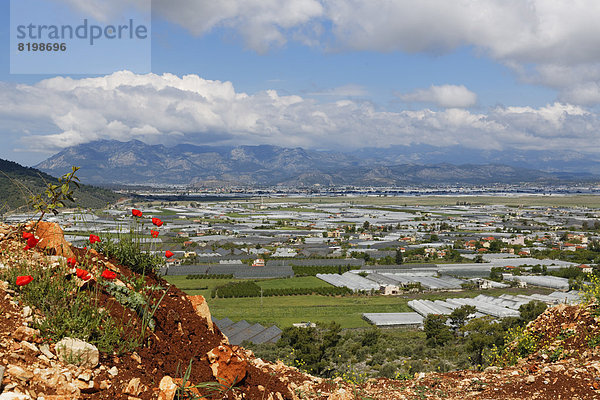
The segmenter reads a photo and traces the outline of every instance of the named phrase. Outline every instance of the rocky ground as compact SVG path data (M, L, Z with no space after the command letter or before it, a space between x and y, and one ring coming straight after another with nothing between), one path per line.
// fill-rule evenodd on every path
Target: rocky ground
M469 370L444 373L418 374L411 380L373 379L357 386L339 379L329 380L313 377L281 363L268 363L254 357L250 351L228 344L227 340L211 322L207 304L201 296L188 296L158 277L151 275L145 277L147 284L156 284L168 288L154 316L156 326L153 332L149 331L143 346L122 355L99 353L93 346L74 340L53 343L32 328L37 318L43 318L36 309L24 305L17 290L11 290L8 282L0 281L0 400L19 399L57 400L62 399L153 399L170 400L174 398L249 399L265 400L304 399L340 400L357 399L600 399L600 349L595 338L600 337L600 317L596 317L596 305L584 307L561 305L548 310L528 326L529 332L536 337L535 351L512 366L503 368L491 367L482 372ZM9 268L20 263L46 263L49 267L66 262L65 256L83 257L90 254L89 250L73 248L65 242L58 227L49 225L35 231L32 226L14 226L0 225L0 268ZM139 327L136 314L124 307L92 280L82 284L82 290L96 290L99 307L104 308L121 321L134 321L132 326ZM133 275L129 269L97 253L92 253L93 274L105 268L113 269L121 279ZM23 250L23 231L34 233L40 240L39 245L29 250ZM188 382L184 384L183 379L187 365L191 365Z

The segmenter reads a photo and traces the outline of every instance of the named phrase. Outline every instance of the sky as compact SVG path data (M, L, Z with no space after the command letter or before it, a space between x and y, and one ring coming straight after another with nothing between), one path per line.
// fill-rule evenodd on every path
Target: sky
M533 150L574 151L596 160L600 158L600 4L597 0L362 0L153 0L28 0L45 3L27 18L53 22L53 9L67 10L73 21L87 18L105 26L127 15L142 15L151 8L147 41L101 41L88 56L34 54L23 62L37 73L21 73L24 66L15 64L14 22L9 0L0 0L0 139L0 157L33 166L66 147L101 139L133 140L170 145L181 143L212 145L266 144L334 151L351 151L359 148L426 144L442 148L458 145L475 150Z

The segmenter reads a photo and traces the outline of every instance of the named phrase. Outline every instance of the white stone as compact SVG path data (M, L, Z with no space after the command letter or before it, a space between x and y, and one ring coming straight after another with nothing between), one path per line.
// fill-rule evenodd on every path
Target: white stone
M114 366L108 370L107 373L114 377L118 375L118 368L115 366Z
M69 363L80 366L84 366L88 368L93 368L99 363L99 353L96 347L82 340L73 338L64 338L56 344L55 348L58 358L63 362Z
M30 400L31 398L29 395L11 392L9 393L4 393L0 394L0 400Z

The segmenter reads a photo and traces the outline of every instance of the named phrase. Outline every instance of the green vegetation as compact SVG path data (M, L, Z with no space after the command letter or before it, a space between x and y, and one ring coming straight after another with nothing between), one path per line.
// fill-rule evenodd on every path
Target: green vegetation
M231 279L235 276L232 274L197 274L195 275L188 275L187 274L186 279Z
M229 298L252 297L291 296L289 295L308 295L313 294L333 296L339 296L352 294L352 290L344 287L336 287L332 286L324 287L303 287L271 288L264 290L258 284L253 281L242 281L240 282L231 282L225 285L214 288L211 294L211 298Z
M108 236L102 239L102 241L91 244L91 246L108 257L113 257L118 260L121 264L128 266L132 271L143 275L152 271L157 271L160 266L164 265L164 259L161 255L153 254L144 250L139 240L140 236L135 234L133 231L129 234L119 235L118 240L114 240L112 237Z
M352 270L360 269L360 266L345 265L335 266L303 266L291 265L295 276L299 277L306 276L314 276L318 274L332 274L343 273Z
M380 296L350 296L338 297L314 295L295 296L238 298L223 298L207 299L212 315L219 319L227 317L235 321L245 319L249 322L266 325L275 324L282 328L302 321L327 322L335 321L343 328L369 327L368 323L362 319L362 313L383 312L408 312L412 311L406 304L406 299Z
M0 279L8 281L11 289L18 290L22 302L39 310L45 318L34 322L33 326L39 329L43 338L48 338L55 342L67 336L81 339L97 346L100 351L110 353L114 351L121 352L130 350L136 347L134 339L126 337L124 329L120 322L115 320L108 312L97 307L95 299L97 293L80 290L76 280L67 272L67 265L50 266L43 260L38 264L30 264L0 270ZM15 286L17 276L29 275L34 278L30 283L22 287Z
M312 288L331 287L333 286L313 276L305 276L303 277L298 277L278 279L270 279L255 281L259 286L265 290L272 289L302 288Z
M16 163L9 161L0 159L0 214L12 211L23 210L27 201L33 194L42 193L47 189L47 185L59 185L58 179L33 168L24 167ZM86 208L100 208L105 206L109 203L114 203L119 197L119 195L109 190L87 185L81 185L81 187L73 191L72 197L76 201L78 206Z

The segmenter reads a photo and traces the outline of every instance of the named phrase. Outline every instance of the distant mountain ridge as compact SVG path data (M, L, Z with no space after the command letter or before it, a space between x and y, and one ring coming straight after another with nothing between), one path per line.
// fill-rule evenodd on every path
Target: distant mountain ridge
M37 194L42 193L46 187L46 183L57 183L56 178L34 168L21 166L20 164L8 160L0 159L0 214L18 209L27 210L26 205L30 193ZM115 202L120 196L112 191L105 189L82 184L79 189L73 186L76 203L72 206L80 206L86 208L97 208L105 206L109 203ZM87 179L81 179L82 182L87 182ZM71 167L70 165L67 172L70 172Z
M460 184L478 184L536 182L544 183L593 177L589 174L543 172L535 169L510 166L500 163L478 165L474 163L458 165L447 162L439 162L432 165L420 165L416 162L399 162L403 157L402 152L385 149L367 149L350 153L329 152L267 145L245 146L199 146L182 144L171 147L160 145L149 145L137 140L126 142L111 140L102 140L67 148L37 165L40 170L56 175L61 175L73 165L81 166L80 175L87 182L98 184L179 184L202 185L210 182L223 184L257 186L280 185L292 186L323 185L389 186L397 185Z

